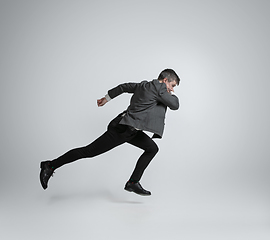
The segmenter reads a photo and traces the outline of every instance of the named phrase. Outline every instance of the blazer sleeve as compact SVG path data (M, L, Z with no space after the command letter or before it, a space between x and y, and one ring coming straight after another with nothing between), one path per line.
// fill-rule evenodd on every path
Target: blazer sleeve
M124 83L122 84L121 84L113 88L108 91L108 94L110 97L112 99L123 93L134 93L138 85L138 83Z
M158 101L159 101L170 108L171 110L175 110L179 109L179 100L177 96L176 95L172 95L169 93L167 91L166 87L162 86L160 89L159 93L159 97Z

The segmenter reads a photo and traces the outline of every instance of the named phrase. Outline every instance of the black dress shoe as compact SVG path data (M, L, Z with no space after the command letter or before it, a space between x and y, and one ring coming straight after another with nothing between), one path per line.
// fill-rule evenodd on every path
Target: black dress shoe
M130 192L134 192L135 193L143 196L147 196L151 195L151 192L144 189L143 188L140 184L139 182L132 182L128 181L125 186L124 189Z
M40 173L40 181L42 186L44 190L48 187L48 182L50 178L53 174L54 173L52 168L50 166L50 161L43 161L45 162L41 162L40 165L41 170Z

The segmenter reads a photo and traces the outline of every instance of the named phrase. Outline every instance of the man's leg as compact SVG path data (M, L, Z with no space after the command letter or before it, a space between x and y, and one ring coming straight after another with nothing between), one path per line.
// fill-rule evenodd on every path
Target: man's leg
M108 131L106 131L106 132L90 144L86 146L78 148L73 149L67 152L61 156L51 162L51 166L55 169L59 168L65 164L73 162L80 159L87 158L91 158L106 152L121 144L125 142L126 141L122 139L118 136Z
M129 143L144 150L144 152L140 157L137 162L134 170L130 178L131 179L136 181L140 181L144 171L147 167L158 151L159 150L157 145L148 135L141 131L138 131L137 135L127 143Z
M140 157L137 162L134 170L131 176L129 181L127 182L125 186L125 190L129 191L134 192L141 195L151 195L151 192L147 191L148 190L143 189L139 182L142 176L144 171L158 151L158 147L156 144L148 135L141 131L138 131L135 137L128 141L127 142L131 144L144 150L144 152Z
M65 164L73 162L79 159L93 157L101 154L108 151L117 146L127 141L121 134L126 128L126 126L120 125L118 124L122 116L118 116L112 120L108 126L108 130L96 140L87 146L73 149L67 152L53 161L49 161L41 162L40 166L41 168L40 177L40 181L43 188L46 189L49 180L52 175L54 170L64 165Z

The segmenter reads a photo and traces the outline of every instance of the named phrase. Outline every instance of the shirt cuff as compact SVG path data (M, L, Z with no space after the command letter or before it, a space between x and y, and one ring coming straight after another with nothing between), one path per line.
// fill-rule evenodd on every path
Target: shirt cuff
M108 102L111 100L110 96L107 94L106 93L105 97Z

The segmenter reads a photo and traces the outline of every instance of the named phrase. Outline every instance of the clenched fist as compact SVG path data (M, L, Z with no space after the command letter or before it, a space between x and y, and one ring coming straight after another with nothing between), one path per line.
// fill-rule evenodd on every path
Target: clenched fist
M102 98L97 100L97 103L98 107L105 105L108 101L107 101L105 97Z

